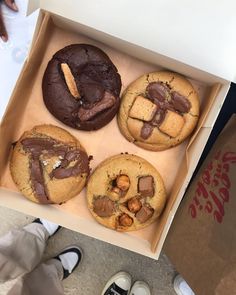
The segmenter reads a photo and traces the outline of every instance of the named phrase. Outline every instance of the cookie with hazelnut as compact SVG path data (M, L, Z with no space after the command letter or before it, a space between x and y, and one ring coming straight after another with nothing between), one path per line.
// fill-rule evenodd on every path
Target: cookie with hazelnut
M148 162L142 158L134 155L124 154L120 154L109 158L104 161L95 169L88 182L87 187L87 197L88 207L91 213L98 222L105 226L118 231L128 231L137 230L146 227L157 219L160 215L164 207L166 200L166 194L163 181L157 170Z
M163 71L146 74L142 76L128 86L123 95L118 115L118 123L121 133L131 142L145 149L156 151L164 150L170 148L179 144L187 138L193 131L197 123L199 115L199 101L198 94L190 82L184 77L176 73Z
M59 204L70 199L79 193L84 187L90 171L89 166L89 159L85 150L77 139L68 132L61 128L51 125L40 125L33 128L33 129L24 133L17 142L13 150L10 163L10 169L12 177L16 185L25 197L34 202L42 204L56 203Z

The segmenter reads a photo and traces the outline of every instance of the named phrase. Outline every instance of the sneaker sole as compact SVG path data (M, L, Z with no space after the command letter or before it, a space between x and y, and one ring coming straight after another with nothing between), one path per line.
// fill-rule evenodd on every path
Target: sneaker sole
M136 281L133 285L129 294L130 295L135 295L135 289L141 286L142 287L143 287L145 293L142 294L145 295L151 295L151 291L150 288L146 282L142 281Z
M177 275L174 280L173 285L175 291L177 295L185 295L181 290L179 286L180 286L180 283L184 281L184 280L181 275ZM190 291L185 294L194 295L194 293L189 286Z

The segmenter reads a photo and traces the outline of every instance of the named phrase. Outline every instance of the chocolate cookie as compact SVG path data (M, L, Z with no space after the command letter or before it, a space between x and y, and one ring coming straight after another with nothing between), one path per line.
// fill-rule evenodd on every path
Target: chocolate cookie
M59 120L65 124L74 128L82 130L96 130L104 126L112 120L118 110L120 101L119 96L121 88L121 80L116 68L108 56L101 50L95 46L84 44L74 44L57 51L49 62L44 74L42 86L44 102L48 110Z
M199 100L198 95L189 81L178 74L164 71L147 74L139 78L130 85L125 91L123 95L118 116L118 123L121 132L128 140L145 149L150 150L158 151L167 149L179 144L190 135L197 123L199 115Z
M84 149L76 138L66 131L58 127L51 125L41 125L35 127L31 130L25 132L18 141L13 150L10 165L10 169L13 180L23 195L32 201L43 204L55 203L59 204L68 200L76 195L82 190L85 185L87 177L89 174L89 159Z
M92 214L98 222L107 227L120 231L126 231L137 230L146 227L157 219L160 215L164 207L166 199L166 194L164 184L160 175L152 165L144 159L133 155L123 154L108 158L98 166L89 179L87 187L87 195L88 207Z

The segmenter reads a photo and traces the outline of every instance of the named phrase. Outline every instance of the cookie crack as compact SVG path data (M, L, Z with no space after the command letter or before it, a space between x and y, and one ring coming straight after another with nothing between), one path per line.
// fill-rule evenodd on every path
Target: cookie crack
M173 75L172 78L168 81L169 85L171 83L175 80L175 77Z
M149 84L150 83L149 78L150 75L148 73L146 76L146 80Z
M88 61L90 56L89 55L88 49L87 48L83 48L87 57L87 61Z
M190 91L188 95L187 96L188 99L194 92L195 91Z
M198 117L200 116L190 113L191 112L187 113L192 116L193 117L199 118Z

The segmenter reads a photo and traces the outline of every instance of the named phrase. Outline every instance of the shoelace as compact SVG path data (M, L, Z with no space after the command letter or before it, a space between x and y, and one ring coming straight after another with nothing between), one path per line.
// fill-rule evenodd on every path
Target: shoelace
M110 292L105 294L108 295L128 295L128 292L124 290L120 292L115 290L112 286L109 291Z
M112 294L110 295L120 295L120 293L119 293L112 288L111 289Z

